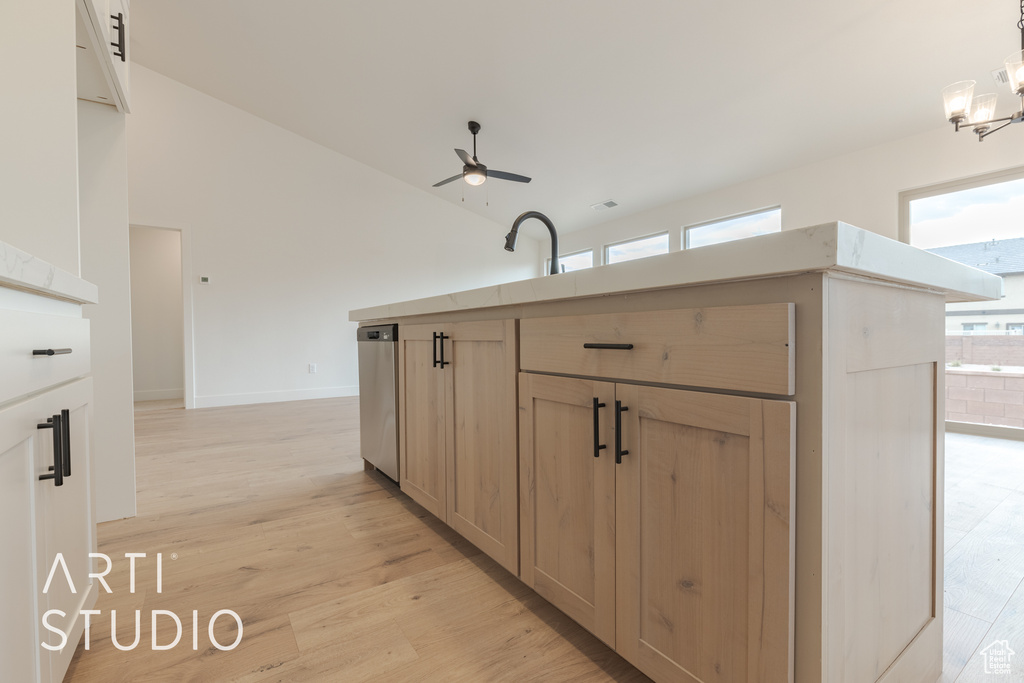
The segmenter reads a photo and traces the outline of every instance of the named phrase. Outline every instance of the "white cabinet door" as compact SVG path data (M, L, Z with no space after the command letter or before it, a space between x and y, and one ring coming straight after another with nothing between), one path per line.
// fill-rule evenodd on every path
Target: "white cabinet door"
M92 585L88 576L91 567L89 553L95 551L95 528L91 495L90 408L92 380L87 378L46 393L54 414L62 416L63 439L62 460L65 475L61 486L55 486L50 479L37 492L37 517L39 521L39 563L37 579L42 590L59 554L67 567L71 580L69 584L61 566L57 567L46 593L40 595L41 615L53 609L65 613L51 615L47 623L68 636L66 647L49 652L51 681L62 681L82 633L84 623L79 611L93 607L97 597L96 586ZM53 441L45 436L40 438L36 455L37 473L47 472L53 461ZM43 629L40 636L55 647L62 641L59 634Z
M130 63L129 18L129 0L77 0L79 16L85 21L79 28L88 32L95 59L99 61L99 66L111 98L105 102L117 105L119 111L126 113L130 112L129 99L129 67ZM94 99L90 95L85 99Z
M5 612L0 622L0 660L3 664L2 680L61 682L84 630L80 610L93 608L97 597L96 585L88 578L91 566L89 552L95 552L95 531L92 500L90 446L92 378L84 378L51 390L0 411L0 514L5 523L0 526L0 602ZM70 474L61 459L62 485L57 487L53 472L55 439L71 446L60 451L71 453ZM62 635L41 626L47 610L60 610L65 616L51 615L46 622L68 636L64 647L51 651L42 645L60 646ZM69 419L66 431L39 426L66 410ZM59 552L72 578L70 583L59 565L47 591L42 591Z
M129 48L130 41L129 0L109 0L106 22L108 37L107 42L114 75L114 87L121 105L120 110L127 113L130 109L129 72L130 59ZM123 36L123 50L115 46Z
M15 681L38 681L37 594L35 579L36 550L33 495L36 487L34 457L36 450L37 428L21 404L0 411L0 519L5 520L0 527L0 600L5 615L0 621L0 660L3 664L3 679Z

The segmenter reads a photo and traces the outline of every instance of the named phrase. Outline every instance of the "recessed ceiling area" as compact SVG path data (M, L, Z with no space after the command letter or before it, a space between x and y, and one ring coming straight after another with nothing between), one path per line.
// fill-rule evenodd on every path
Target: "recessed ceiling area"
M523 210L542 210L563 231L572 231L716 188L944 126L940 89L955 80L976 79L979 92L996 91L990 73L1019 45L1018 6L1007 1L864 0L854 3L789 0L779 3L654 0L521 0L510 4L449 0L392 2L227 0L137 0L133 5L133 61L499 223L508 225ZM530 184L489 181L476 188L459 181L434 189L430 185L453 174L454 148L470 149L469 119L481 122L477 154L488 166L533 177ZM597 213L590 207L613 196L619 207Z

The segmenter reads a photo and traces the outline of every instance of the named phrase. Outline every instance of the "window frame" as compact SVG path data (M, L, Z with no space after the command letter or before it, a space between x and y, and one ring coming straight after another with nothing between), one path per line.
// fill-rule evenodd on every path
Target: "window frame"
M697 229L733 220L766 213L777 211L779 212L779 232L782 232L782 204L772 206L739 213L710 220L683 226L680 233L680 250L685 250L698 247L690 247L689 231L692 229ZM736 241L743 238L737 238L729 241Z
M900 192L898 196L899 205L898 210L898 240L906 244L911 244L910 205L912 201L1017 180L1024 179L1024 166L1019 166L1014 168L997 171L952 181L920 187Z
M594 248L588 248L565 254L559 254L558 258L560 262L564 259L581 254L587 253L591 253L591 265L587 268L577 269L580 270L585 270L589 268L593 268L597 266L594 257ZM551 257L545 257L544 262L544 275L550 274L551 261ZM568 272L576 272L574 271L565 271Z
M609 258L609 253L611 248L649 239L657 237L665 236L667 241L666 250L663 254L671 253L671 238L670 231L665 230L611 243L604 244L602 249L603 265L608 265L612 264ZM635 259L627 259L630 260L640 260L648 257L640 257ZM614 263L622 263L628 261L618 261ZM661 254L655 254L651 256L663 255Z

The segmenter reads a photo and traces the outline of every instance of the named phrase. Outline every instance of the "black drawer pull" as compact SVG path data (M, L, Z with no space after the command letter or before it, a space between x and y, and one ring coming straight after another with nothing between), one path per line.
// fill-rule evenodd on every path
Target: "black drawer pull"
M586 349L598 349L621 350L632 350L635 346L630 343L584 343L583 347Z
M599 408L605 407L606 403L601 403L597 397L593 397L593 409L594 457L596 458L600 456L600 451L607 448L607 446L599 443L600 439Z
M32 352L33 356L45 356L64 355L73 353L71 348L63 348L61 349L39 349Z
M58 414L47 419L46 423L37 424L37 429L53 429L53 464L49 469L53 472L48 474L39 475L38 480L45 480L53 479L55 486L63 486L64 468L62 461L62 447L63 437L62 416Z
M70 413L69 409L61 409L61 416L62 455L63 473L64 477L71 477L71 460L70 437Z
M615 460L616 464L621 464L622 460L622 456L630 454L628 450L622 450L622 439L621 435L622 429L621 413L628 411L628 407L623 407L620 400L615 400Z
M439 334L438 339L440 346L440 353L439 366L443 369L447 365L452 363L449 361L445 361L444 350L444 340L450 339L450 336L446 335L443 332Z
M118 48L113 52L114 56L119 57L123 63L126 61L126 34L123 13L119 13L116 15L110 15L111 19L116 21L111 28L117 32L117 42L111 42L111 46Z

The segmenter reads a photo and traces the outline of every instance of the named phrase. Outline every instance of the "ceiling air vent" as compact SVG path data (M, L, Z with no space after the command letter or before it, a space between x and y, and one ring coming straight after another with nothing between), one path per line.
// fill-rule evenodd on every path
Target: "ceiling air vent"
M1009 85L1009 80L1008 75L1004 67L1001 69L994 70L991 72L994 82L998 85Z
M618 206L617 202L610 200L606 200L608 201L601 202L591 205L592 209L599 211Z

